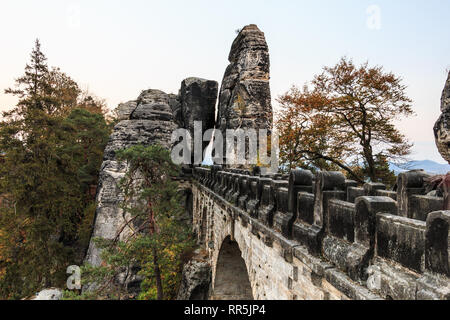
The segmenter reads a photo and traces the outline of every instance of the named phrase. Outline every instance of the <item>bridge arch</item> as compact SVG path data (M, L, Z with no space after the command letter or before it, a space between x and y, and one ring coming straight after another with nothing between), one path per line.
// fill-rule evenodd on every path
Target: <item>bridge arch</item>
M214 285L211 297L211 300L253 300L252 289L244 259L242 257L241 251L237 242L232 240L230 236L227 236L223 242L220 249L215 270L215 274Z

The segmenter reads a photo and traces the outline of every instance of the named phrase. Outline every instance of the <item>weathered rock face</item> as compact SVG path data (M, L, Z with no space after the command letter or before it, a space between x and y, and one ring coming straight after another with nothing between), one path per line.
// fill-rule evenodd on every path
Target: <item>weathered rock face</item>
M128 120L132 112L136 109L137 105L137 101L130 101L128 102L119 104L115 111L119 120Z
M116 125L105 150L104 160L111 160L115 159L115 153L120 150L139 144L149 144L158 142L164 146L170 148L171 133L177 128L172 114L171 101L170 96L159 90L146 90L141 94L136 102L136 106L134 110L130 112L129 118L120 122ZM126 104L133 104L131 102Z
M217 128L224 134L227 129L247 129L251 128L258 129L266 129L271 130L273 118L271 102L271 98L269 81L270 77L269 73L270 65L268 47L265 38L264 33L260 31L256 25L249 25L244 27L232 44L231 50L229 56L229 64L224 75L220 92L218 108Z
M55 288L51 288L49 289L45 289L41 291L34 296L29 299L30 300L43 300L52 301L61 300L63 296L62 290Z
M214 128L215 120L215 108L218 91L218 82L199 78L188 78L182 81L178 97L180 103L179 110L176 114L176 119L180 126L181 127L188 129L193 133L194 125L194 121L202 121L205 129Z
M104 159L100 172L98 189L96 198L97 202L96 218L92 238L100 237L107 239L114 239L125 222L120 204L124 197L119 186L120 180L124 177L127 170L127 165L116 160L116 152L123 149L139 144L149 145L157 142L170 149L171 134L177 127L172 115L169 96L160 90L145 90L138 98L135 109L129 112L129 120L123 120L116 125L105 150ZM91 240L85 261L97 267L101 262L100 251ZM128 106L134 105L131 101Z
M450 71L443 91L441 101L441 110L442 114L436 123L434 127L434 132L435 136L436 144L440 153L445 160L450 164Z
M192 143L194 143L194 122L198 121L202 122L202 137L206 130L214 128L215 122L215 109L218 92L218 82L199 78L186 78L181 84L181 86L177 100L174 104L175 108L174 111L175 119L180 127L188 129L192 138ZM202 142L202 151L206 148L209 142ZM190 149L193 150L193 144ZM194 155L192 152L192 158Z
M201 252L197 252L193 259L192 259L184 266L183 270L181 283L177 298L177 300L206 300L208 299L211 280L211 267L207 260L207 256L203 258Z

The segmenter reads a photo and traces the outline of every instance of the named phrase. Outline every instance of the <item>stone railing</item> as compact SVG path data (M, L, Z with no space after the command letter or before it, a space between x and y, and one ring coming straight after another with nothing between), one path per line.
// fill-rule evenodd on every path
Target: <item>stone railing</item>
M214 166L210 169L198 167L193 170L193 177L199 183L274 231L306 248L310 254L325 260L344 272L353 280L364 285L370 290L385 298L400 299L450 299L449 239L450 211L442 211L444 198L425 195L425 172L413 171L399 174L397 192L387 191L385 185L377 183L368 183L359 188L355 181L347 180L341 172L319 172L314 175L308 170L294 170L288 175L260 176L258 170L251 171L235 170L223 171L221 166Z

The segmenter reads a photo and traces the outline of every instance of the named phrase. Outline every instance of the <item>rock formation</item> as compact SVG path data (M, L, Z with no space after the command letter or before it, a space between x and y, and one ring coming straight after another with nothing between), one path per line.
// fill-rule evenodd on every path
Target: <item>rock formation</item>
M92 239L97 238L114 239L125 222L123 215L123 211L120 207L123 196L118 183L125 175L127 171L127 165L116 160L116 152L138 144L149 145L158 143L170 149L172 132L179 127L189 127L194 120L201 120L210 127L205 127L205 130L211 128L214 121L214 111L218 85L217 82L195 78L189 78L183 82L182 89L179 96L165 93L159 90L152 89L143 91L136 101L132 101L119 105L117 113L121 121L116 125L105 150L103 163L100 170L99 183L96 196L97 206L94 229L85 261L90 264L98 267L101 263L100 250L95 245ZM134 290L139 291L139 280L134 272L126 279L122 279L127 285L130 293ZM126 230L121 235L127 236Z
M192 143L194 143L194 122L197 121L202 122L202 137L206 130L214 128L215 120L215 108L218 92L218 83L214 81L197 78L187 78L181 83L181 87L178 96L174 112L175 118L179 127L188 129L192 138ZM204 150L209 143L204 141L202 144ZM192 162L194 159L194 155L192 151ZM194 148L191 145L191 150Z
M133 101L131 101L124 103L119 104L115 111L116 114L118 119L121 120L129 120L131 113L135 110L137 105L137 101L135 100Z
M119 206L124 199L118 183L127 172L127 165L116 159L116 152L134 145L141 144L147 145L158 143L170 149L172 132L178 128L188 129L194 140L194 121L202 121L202 135L206 130L214 128L214 123L223 133L226 129L251 128L272 130L272 112L269 82L269 60L268 47L263 33L254 24L243 28L233 43L229 57L230 64L226 69L220 92L217 123L215 119L215 108L218 91L218 82L197 78L187 78L182 83L178 95L167 94L159 90L146 90L135 100L120 104L115 112L120 121L116 126L105 149L104 160L101 168L97 193L97 207L95 223L91 241L85 260L89 264L96 266L101 264L100 250L95 245L92 239L97 238L113 239L125 223L124 211ZM206 295L209 282L209 266L196 260L185 267L183 286L179 297L201 299ZM140 280L134 270L126 279L120 278L121 282L127 284L128 293L138 293ZM128 235L125 229L123 236ZM208 142L203 142L205 148Z
M269 81L270 77L269 73L270 65L268 47L265 38L264 33L260 31L256 25L248 25L242 29L232 45L230 53L228 58L230 63L226 69L223 79L220 91L218 109L217 123L216 127L224 134L227 129L236 129L240 128L245 129L251 128L256 129L266 129L271 130L273 118L271 102L271 98Z
M63 294L63 293L61 289L53 288L49 288L51 289L46 289L42 290L36 294L36 295L30 298L24 300L40 300L53 301L62 300Z
M194 257L183 267L182 278L180 288L178 293L177 300L208 300L211 280L211 267L208 261L207 253L197 250Z
M435 139L438 150L444 159L450 164L450 71L448 77L444 87L441 99L441 111L442 113L435 125L434 128ZM444 210L450 210L450 173L447 173L447 175L443 176L440 185L442 187L444 194Z
M116 125L105 150L103 163L100 170L99 181L96 198L97 206L94 229L85 261L94 266L99 266L102 262L99 249L92 240L94 238L114 239L125 222L124 213L120 206L123 196L118 183L126 175L128 165L116 160L116 152L123 149L139 144L149 145L157 142L170 149L171 134L177 127L173 119L169 96L160 90L147 90L142 92L137 100L122 104L119 108L127 110L122 113L123 117L129 113L128 120L123 120ZM124 280L130 288L140 289L135 274L131 274L129 278ZM126 230L121 236L127 236ZM135 105L134 111L129 107Z
M434 131L436 143L438 149L443 158L450 164L450 71L442 94L441 103L441 111L442 113L434 127Z

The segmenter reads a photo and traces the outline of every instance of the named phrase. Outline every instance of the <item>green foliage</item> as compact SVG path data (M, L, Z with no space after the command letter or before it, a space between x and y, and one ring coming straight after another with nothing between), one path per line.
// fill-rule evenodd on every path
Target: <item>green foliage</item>
M25 75L16 80L16 87L4 92L18 96L19 102L11 111L3 113L4 118L0 125L0 150L4 153L3 162L0 168L0 194L7 197L11 206L0 206L0 298L9 299L17 299L34 293L43 287L62 286L66 280L65 270L69 265L79 263L86 243L87 226L93 218L92 209L94 198L90 192L91 186L96 184L104 149L110 129L103 115L92 113L79 106L78 101L81 91L73 80L56 68L49 70L46 63L46 58L40 50L40 44L36 40L36 46L31 55L31 63L26 66Z
M77 164L79 164L77 176L80 181L86 187L96 183L99 169L102 161L104 149L108 140L110 129L102 114L92 113L85 109L75 108L64 121L64 130L70 134L70 140L76 143L66 145L65 154L70 155ZM89 192L86 188L83 192Z
M111 240L95 239L97 246L102 249L102 256L103 263L100 267L84 266L82 275L83 283L95 284L95 289L88 293L90 297L114 299L129 299L123 281L116 281L121 273L126 277L133 268L139 268L139 273L144 279L141 284L141 292L137 298L142 300L155 299L175 299L179 284L181 279L182 255L194 245L194 241L188 226L183 223L182 218L184 211L178 184L171 178L178 175L179 168L171 162L169 151L160 145L152 145L147 147L140 145L118 152L118 159L127 162L129 169L121 184L125 198L122 207L129 216L128 220L118 234L116 238Z

